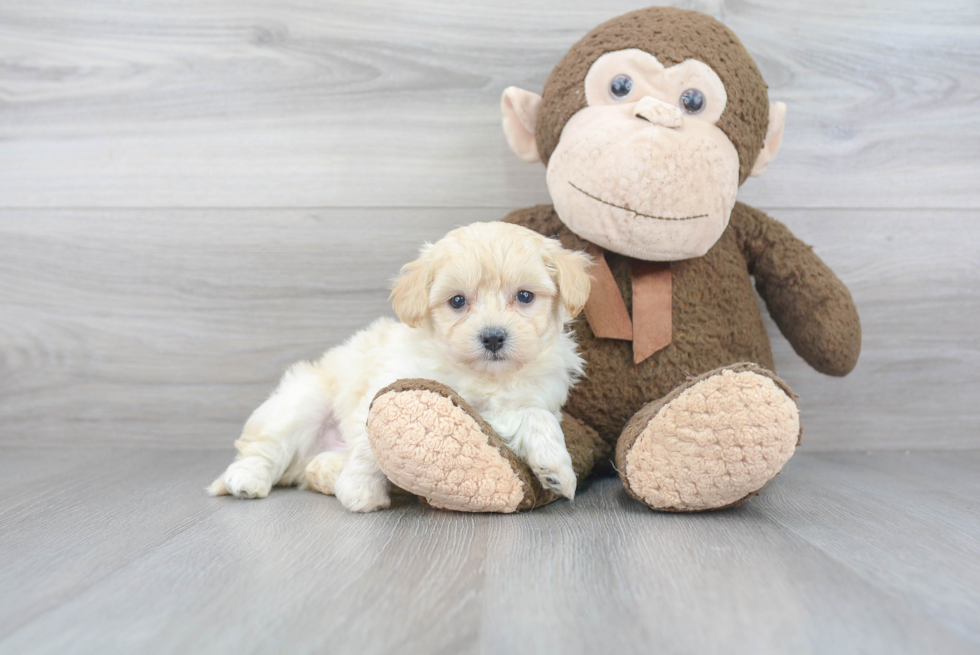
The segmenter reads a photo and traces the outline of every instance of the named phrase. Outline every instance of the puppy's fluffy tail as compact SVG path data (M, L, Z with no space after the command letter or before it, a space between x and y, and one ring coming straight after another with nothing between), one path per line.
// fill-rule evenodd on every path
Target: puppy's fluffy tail
M218 496L229 495L229 492L226 487L222 476L217 479L205 489L210 496Z

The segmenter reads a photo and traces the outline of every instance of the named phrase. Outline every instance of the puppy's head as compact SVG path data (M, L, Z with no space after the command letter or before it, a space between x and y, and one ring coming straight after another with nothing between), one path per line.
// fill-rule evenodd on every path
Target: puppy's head
M405 324L428 331L447 351L450 358L477 371L494 373L514 370L533 360L560 336L564 325L582 310L588 298L590 286L588 255L563 249L557 240L547 238L523 227L499 222L473 224L452 231L439 241L423 247L419 258L405 266L396 280L391 299L396 313Z

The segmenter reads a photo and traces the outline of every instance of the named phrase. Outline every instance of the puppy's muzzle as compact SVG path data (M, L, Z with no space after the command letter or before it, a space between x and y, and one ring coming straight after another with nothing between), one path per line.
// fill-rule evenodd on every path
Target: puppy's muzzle
M505 331L499 328L488 328L483 331L480 336L484 349L493 354L498 353L504 346L507 335Z

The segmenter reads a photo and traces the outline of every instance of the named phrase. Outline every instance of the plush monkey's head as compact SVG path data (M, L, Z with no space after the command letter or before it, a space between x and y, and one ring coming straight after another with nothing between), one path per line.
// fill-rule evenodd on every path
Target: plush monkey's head
M512 150L527 162L542 161L547 165L547 184L560 219L576 234L611 251L646 260L671 261L704 255L727 227L738 186L750 175L760 175L778 151L782 136L785 104L769 104L766 84L744 46L727 27L706 14L680 9L655 7L626 14L598 26L576 43L552 71L541 96L512 86L503 93L504 130Z

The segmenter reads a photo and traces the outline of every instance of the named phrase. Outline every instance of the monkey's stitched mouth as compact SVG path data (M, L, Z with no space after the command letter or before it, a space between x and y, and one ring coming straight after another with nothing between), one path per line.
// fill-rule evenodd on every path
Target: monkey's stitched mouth
M669 221L684 221L708 217L708 214L697 215L686 217L668 217L654 216L642 213L632 209L609 202L589 193L578 187L569 180L569 185L573 188L586 196L603 204L629 212L642 217L658 220Z

